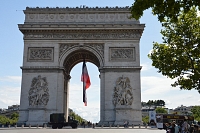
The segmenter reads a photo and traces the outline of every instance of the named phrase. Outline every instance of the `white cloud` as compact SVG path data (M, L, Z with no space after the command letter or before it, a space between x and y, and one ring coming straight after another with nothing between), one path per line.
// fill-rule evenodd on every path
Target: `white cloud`
M19 82L20 84L21 80L21 76L3 76L5 77L0 77L0 81L5 82Z
M181 105L189 106L194 105L200 105L199 96L200 94L195 90L189 90L191 91L185 90L181 90L177 87L175 88L170 86L175 81L173 80L172 80L163 76L163 77L150 76L148 77L142 77L141 80L141 91L142 101L148 102L146 101L151 100L164 100L166 104L166 107L171 108L175 108Z
M171 89L170 83L171 84L175 81L165 77L147 76L149 77L147 77L141 77L142 90L143 94L158 94L172 90Z
M19 106L20 100L20 87L4 86L0 86L0 103L1 107L0 108L7 108L8 106L18 104Z
M5 77L0 77L0 106L1 104L0 108L6 108L11 105L19 104L20 102L20 94L21 84L20 86L21 80L21 76L3 76Z
M148 63L144 63L146 64L141 64L142 68L141 71L147 71L151 69L153 67Z
M70 94L69 103L69 107L77 114L83 118L89 121L94 122L99 122L100 102L100 90L98 85L91 85L89 89L87 89L87 101L88 105L86 106L84 106L82 99L82 84L72 84L70 85L70 89L69 96Z

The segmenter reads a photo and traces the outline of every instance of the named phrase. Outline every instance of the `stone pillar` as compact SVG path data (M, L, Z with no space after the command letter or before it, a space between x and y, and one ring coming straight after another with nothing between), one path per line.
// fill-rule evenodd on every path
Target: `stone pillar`
M65 77L64 86L64 109L63 107L64 110L66 121L68 121L68 117L69 113L68 115L69 111L68 113L69 103L69 84L71 77L72 76L68 75Z
M100 77L99 75L100 79L100 122L98 123L102 123L102 125L105 120L105 111L104 113L105 107L105 73L103 69L98 70L100 71Z

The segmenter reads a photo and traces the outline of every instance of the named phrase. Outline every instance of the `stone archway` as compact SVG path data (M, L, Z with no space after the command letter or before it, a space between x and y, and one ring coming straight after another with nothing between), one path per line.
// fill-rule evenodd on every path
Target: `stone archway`
M128 7L120 8L90 8L86 7L82 8L27 8L24 10L25 16L25 20L24 24L19 24L19 29L24 35L24 51L22 71L22 80L20 106L20 114L19 123L24 123L34 125L41 125L44 123L49 122L49 115L52 113L65 113L67 116L68 102L68 82L70 79L70 72L74 65L83 61L83 55L87 61L93 63L98 67L100 74L100 123L105 125L108 124L123 124L124 121L129 121L130 124L141 124L141 99L140 76L140 72L141 68L140 64L139 45L140 38L145 26L134 19L129 19L130 12Z
M69 44L60 44L60 49L64 49L66 51L62 51L64 54L64 56L60 58L63 58L64 62L62 60L61 62L61 66L63 62L63 66L65 70L65 75L68 75L65 77L64 100L64 108L65 116L68 116L69 100L69 85L68 85L71 78L70 73L72 68L77 64L84 61L83 60L85 60L87 62L93 63L95 65L99 68L100 68L101 61L102 60L97 58L98 54L100 58L103 55L99 55L99 53L96 53L91 49L97 48L95 47L91 47L91 43L89 48L87 44L85 46L81 46L80 48L80 44L71 44L71 43ZM96 44L94 45L99 47L99 50L103 50L102 44ZM66 48L70 48L71 50L70 50ZM73 49L72 49L72 45L73 45ZM91 52L89 51L93 51L93 53ZM96 55L94 54L97 54L97 57Z

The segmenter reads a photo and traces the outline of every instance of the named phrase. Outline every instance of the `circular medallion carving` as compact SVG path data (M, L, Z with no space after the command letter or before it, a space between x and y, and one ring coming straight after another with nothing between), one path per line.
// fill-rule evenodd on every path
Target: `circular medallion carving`
M33 19L35 17L34 14L31 14L30 17L30 19Z
M74 19L74 15L70 15L70 19Z
M52 13L50 16L51 19L54 19L54 15Z
M112 15L111 14L110 19L113 19L115 17Z
M60 15L60 19L64 19L64 15Z
M45 15L44 14L40 14L39 17L40 19L44 19L45 17Z

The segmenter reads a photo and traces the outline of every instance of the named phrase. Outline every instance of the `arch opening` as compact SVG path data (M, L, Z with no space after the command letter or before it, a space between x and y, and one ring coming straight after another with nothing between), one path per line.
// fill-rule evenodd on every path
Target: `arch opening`
M83 85L81 81L81 75L82 67L82 63L79 63L75 65L72 69L70 73L71 78L69 84L69 108L73 110L73 111L84 119L91 122L96 123L98 123L100 119L100 81L98 68L93 63L87 62L86 65L87 65L88 73L90 77L91 85L86 91L87 99L87 106L84 106L83 99L83 93L82 88L83 90Z
M65 115L67 116L69 115L68 108L72 109L73 110L78 113L81 117L87 120L95 122L98 122L100 118L100 84L99 72L100 62L96 55L93 53L85 49L76 49L76 50L70 53L65 57L63 65L65 72L68 76L67 80L63 81L65 82L64 89L65 90L64 97L64 104L63 102ZM83 90L82 92L83 86L81 81L82 67L82 63L85 59L88 71L90 77L91 85L89 89L87 89L87 97L88 103L89 101L91 102L87 105L90 107L84 108L81 107L84 107L83 102ZM77 107L76 108L76 104L79 108L79 109L82 108L82 113L77 111L79 111ZM95 102L93 100L97 100L99 96L99 100ZM76 103L72 102L76 100ZM94 110L93 112L90 110ZM86 112L90 112L89 114Z

